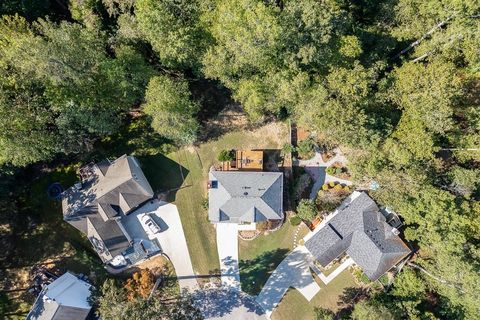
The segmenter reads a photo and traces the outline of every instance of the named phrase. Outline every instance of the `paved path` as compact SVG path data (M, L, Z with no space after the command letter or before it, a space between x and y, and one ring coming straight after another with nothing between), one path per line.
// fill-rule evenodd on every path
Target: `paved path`
M150 201L127 216L125 220L125 225L128 229L129 234L133 237L149 239L143 229L136 216L145 213L153 213L151 216L155 221L164 231L158 233L155 237L159 243L162 250L170 259L175 269L179 284L181 290L193 291L199 289L199 286L192 265L185 237L178 210L175 205L161 201Z
M349 258L348 258L339 266L331 273L327 276L324 275L316 266L312 265L312 269L326 285L332 281L333 279L350 266L354 264L354 263L353 259Z
M233 289L240 290L240 280L238 258L238 225L234 223L216 223L216 230L217 248L219 257L221 274L222 284L225 287Z
M257 302L265 311L267 318L270 318L273 311L287 291L291 287L295 288L309 301L320 291L320 287L312 277L309 266L313 262L314 258L304 246L299 246L292 251L280 264L277 268L271 275L257 298Z

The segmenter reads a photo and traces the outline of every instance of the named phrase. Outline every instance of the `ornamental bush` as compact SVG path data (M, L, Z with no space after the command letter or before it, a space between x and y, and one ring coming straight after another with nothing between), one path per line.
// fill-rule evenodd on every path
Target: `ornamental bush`
M317 214L317 209L313 200L307 199L301 199L297 207L297 211L298 217L299 217L304 220L311 221Z
M302 219L298 216L294 216L289 219L289 220L292 226L297 226L301 223Z

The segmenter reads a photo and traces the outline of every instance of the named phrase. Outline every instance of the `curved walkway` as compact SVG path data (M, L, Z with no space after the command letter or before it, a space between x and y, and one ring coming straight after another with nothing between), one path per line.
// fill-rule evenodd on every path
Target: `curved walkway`
M280 264L277 268L271 275L256 300L257 302L265 311L267 318L270 318L273 311L290 287L296 288L309 302L321 289L315 281L310 271L310 264L314 262L314 258L304 246L299 246L292 251Z

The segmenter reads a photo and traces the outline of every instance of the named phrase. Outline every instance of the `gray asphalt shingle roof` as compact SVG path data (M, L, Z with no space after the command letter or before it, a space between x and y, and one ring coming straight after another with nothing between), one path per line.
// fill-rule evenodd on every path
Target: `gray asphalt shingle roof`
M86 320L91 311L91 306L88 300L91 293L89 284L79 279L71 273L67 272L43 289L26 318L28 320Z
M87 236L104 262L108 261L128 248L130 244L128 237L117 221L121 216L127 214L140 205L153 197L153 192L137 161L134 157L123 155L111 163L107 161L103 161L95 165L93 176L84 181L81 190L73 187L63 193L62 204L64 219Z
M393 228L387 224L377 205L366 193L361 193L354 199L349 198L332 218L305 243L306 248L317 258L321 265L325 266L345 252L349 255L371 280L377 279L410 253L410 250L400 238L393 233Z
M254 172L232 171L211 171L209 177L210 181L216 181L209 190L209 219L213 222L256 222L268 220L275 220L283 218L283 173L277 172Z

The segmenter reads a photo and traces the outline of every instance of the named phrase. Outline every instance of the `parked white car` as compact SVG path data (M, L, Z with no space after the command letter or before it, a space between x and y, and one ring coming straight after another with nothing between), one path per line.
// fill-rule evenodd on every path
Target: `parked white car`
M159 225L151 218L149 214L144 214L139 217L139 219L145 231L149 237L152 237L156 234L162 231Z

